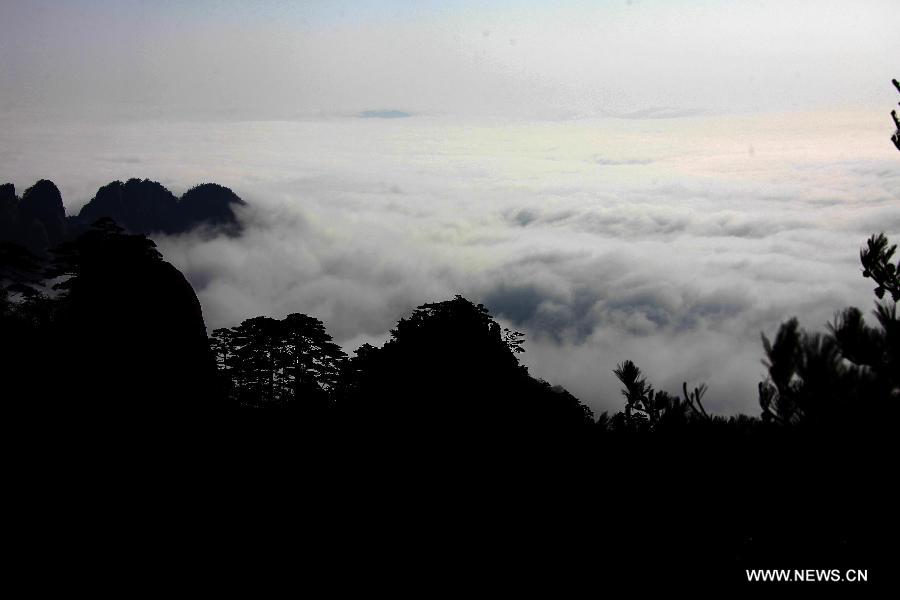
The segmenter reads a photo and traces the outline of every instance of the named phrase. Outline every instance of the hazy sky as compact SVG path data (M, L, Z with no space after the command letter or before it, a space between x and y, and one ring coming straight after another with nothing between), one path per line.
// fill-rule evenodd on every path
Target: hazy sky
M612 369L623 359L635 359L655 384L675 392L683 380L709 383L708 405L716 411L756 413L756 384L762 376L760 331L773 335L780 322L796 314L808 329L819 330L843 306L872 307L871 283L859 276L858 248L876 230L900 238L900 166L888 113L899 100L889 80L900 75L897 2L653 2L326 2L0 1L0 182L12 181L19 193L42 177L57 183L72 214L106 182L140 176L160 181L178 195L196 183L216 180L251 203L240 215L247 229L243 238L159 237L159 248L194 284L209 327L233 326L247 317L302 312L321 318L346 350L385 340L391 327L417 305L463 293L527 335L524 359L534 374L567 387L598 411L622 406ZM359 112L384 109L410 112L410 119L359 119Z
M892 92L883 88L885 74L897 70L900 54L895 1L684 1L672 0L447 2L390 0L351 2L104 0L2 1L0 11L0 108L7 111L55 110L70 114L233 115L251 117L278 117L380 108L459 114L516 114L550 116L668 107L683 111L747 111L828 106L883 106Z

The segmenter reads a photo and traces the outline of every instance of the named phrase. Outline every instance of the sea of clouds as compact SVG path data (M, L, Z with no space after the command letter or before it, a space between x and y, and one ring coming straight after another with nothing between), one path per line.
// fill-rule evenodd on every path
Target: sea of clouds
M51 178L61 189L70 215L91 198L99 186L117 178L145 177L160 181L178 195L194 184L213 181L229 186L250 204L239 214L247 229L241 238L185 236L156 238L164 257L183 271L197 291L209 329L234 325L247 317L302 312L318 317L349 353L364 342L381 344L396 321L424 302L446 299L458 293L486 305L502 323L526 333L524 361L535 375L566 387L597 411L616 409L622 404L612 369L624 359L636 360L656 386L677 392L683 380L709 383L708 406L719 413L756 412L756 383L764 376L760 331L772 336L782 321L796 314L806 328L819 330L844 306L872 307L872 283L861 278L857 251L870 233L883 231L900 240L900 160L891 144L887 115L847 112L721 116L650 112L629 118L583 118L566 120L468 119L429 115L391 119L335 117L288 121L3 122L0 137L0 179L14 182L19 193L39 178Z

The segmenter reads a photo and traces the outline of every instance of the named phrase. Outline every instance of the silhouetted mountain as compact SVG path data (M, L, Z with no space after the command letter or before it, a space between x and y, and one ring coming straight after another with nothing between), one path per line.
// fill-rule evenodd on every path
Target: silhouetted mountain
M134 233L171 232L176 228L176 212L178 200L169 190L159 183L148 180L130 179L126 182L114 181L100 188L94 197L80 211L76 221L85 224L89 224L103 217L111 218L124 228Z
M55 184L47 180L40 180L25 192L21 199L16 195L14 185L10 183L0 185L0 242L6 242L20 245L32 252L41 255L51 246L59 243L65 238L68 229L61 194Z
M102 217L110 217L131 232L147 234L158 233L173 234L184 233L201 227L230 235L239 234L241 229L233 208L246 204L231 189L212 183L201 184L187 191L179 200L160 183L148 180L130 179L126 182L116 181L100 188L94 198L84 206L78 216L71 220L82 228Z
M15 189L14 185L10 183L0 185L0 241L12 241L13 237L17 235L18 227L17 221L18 215L18 206L19 200L15 193Z
M404 111L388 109L390 110L369 110L363 111L358 115L362 118L395 119L398 118L407 118L413 116L409 113Z
M21 200L16 196L13 184L0 184L0 240L23 245L33 252L41 254L66 239L71 239L88 230L91 224L104 217L113 219L129 232L144 234L160 233L179 234L201 229L214 234L240 235L241 227L234 208L247 204L230 189L214 183L206 183L191 188L179 200L160 183L148 180L130 179L126 182L115 181L100 188L92 199L83 207L78 215L67 217L60 193L54 183L48 180L40 180L23 194Z
M210 351L199 301L181 272L162 260L152 241L141 235L128 235L110 219L103 219L73 241L65 242L53 250L49 269L25 250L12 244L0 245L0 282L4 292L0 298L0 320L3 326L2 365L11 368L4 382L14 401L65 408L103 408L118 412L166 407L186 410L209 405L218 395L214 359Z
M19 203L19 217L22 222L21 226L28 231L29 246L45 239L47 246L54 246L63 240L66 232L65 210L60 192L54 183L48 180L40 180L30 188L25 191Z
M190 285L180 272L161 258L152 241L140 235L127 235L110 219L100 221L74 241L66 243L56 249L51 275L70 277L59 287L66 292L59 311L60 351L67 359L62 368L68 382L67 390L76 390L88 405L104 405L114 410L162 407L189 408L207 404L215 392L215 366L209 348L200 304Z
M178 203L176 213L175 233L186 232L198 227L207 227L231 235L240 233L240 225L234 212L235 207L247 204L229 188L213 183L206 183L194 187L185 192Z
M16 196L14 186L8 183L0 186L0 241L13 242L24 246L33 252L42 253L48 248L59 243L65 238L67 231L65 211L59 189L50 180L41 180L26 190L21 199Z

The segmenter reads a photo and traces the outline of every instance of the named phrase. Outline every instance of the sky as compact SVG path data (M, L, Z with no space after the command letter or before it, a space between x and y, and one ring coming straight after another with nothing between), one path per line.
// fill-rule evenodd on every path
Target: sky
M893 1L682 1L673 0L470 2L399 1L343 2L81 0L2 1L0 28L2 110L101 114L284 117L388 107L430 113L558 116L637 111L662 107L683 111L735 111L786 110L837 105L880 107L891 92L883 88L884 74L895 70L900 52Z
M796 314L810 330L820 330L844 305L871 307L873 295L857 264L859 246L876 230L900 238L900 159L892 144L889 112L899 99L889 80L900 75L900 37L893 32L897 11L892 2L253 2L0 2L0 180L14 182L19 193L41 177L58 184L69 212L74 213L106 182L140 176L160 181L177 194L204 180L226 184L251 204L240 215L248 230L238 239L187 236L157 238L159 248L195 285L209 328L233 325L248 317L303 312L320 318L349 353L363 342L382 343L393 325L417 305L462 294L486 305L504 324L526 332L524 361L534 374L566 387L598 412L622 405L612 370L621 360L634 359L656 385L676 392L684 381L709 383L708 405L722 413L756 412L756 383L764 375L760 332L773 336L780 322ZM401 111L407 118L360 118L366 111Z

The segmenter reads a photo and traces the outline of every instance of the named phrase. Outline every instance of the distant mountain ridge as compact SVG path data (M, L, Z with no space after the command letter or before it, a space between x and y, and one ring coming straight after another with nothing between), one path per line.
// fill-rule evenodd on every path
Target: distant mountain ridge
M230 189L215 183L204 183L191 188L179 198L159 182L143 179L132 178L125 182L115 181L101 187L77 215L67 217L59 189L51 180L41 180L25 191L20 200L12 183L0 185L0 240L20 244L35 252L43 252L65 240L78 235L99 219L110 218L130 232L144 234L162 233L171 235L185 233L199 229L232 236L241 234L242 228L235 211L236 207L245 206L245 202Z
M21 198L16 196L13 184L8 183L0 186L0 241L7 241L23 245L33 251L43 251L58 244L64 240L67 232L67 222L61 195L56 185L48 180L40 180L24 192Z
M386 109L382 110L369 110L363 111L358 115L362 118L379 118L383 119L406 118L411 117L412 114L404 111L393 109Z
M147 234L155 232L170 234L184 233L200 227L207 227L231 235L240 233L240 228L233 207L247 204L230 189L214 183L204 183L190 189L179 199L160 183L147 179L141 180L133 178L125 182L115 181L103 186L71 221L85 226L103 217L109 217L131 232Z

